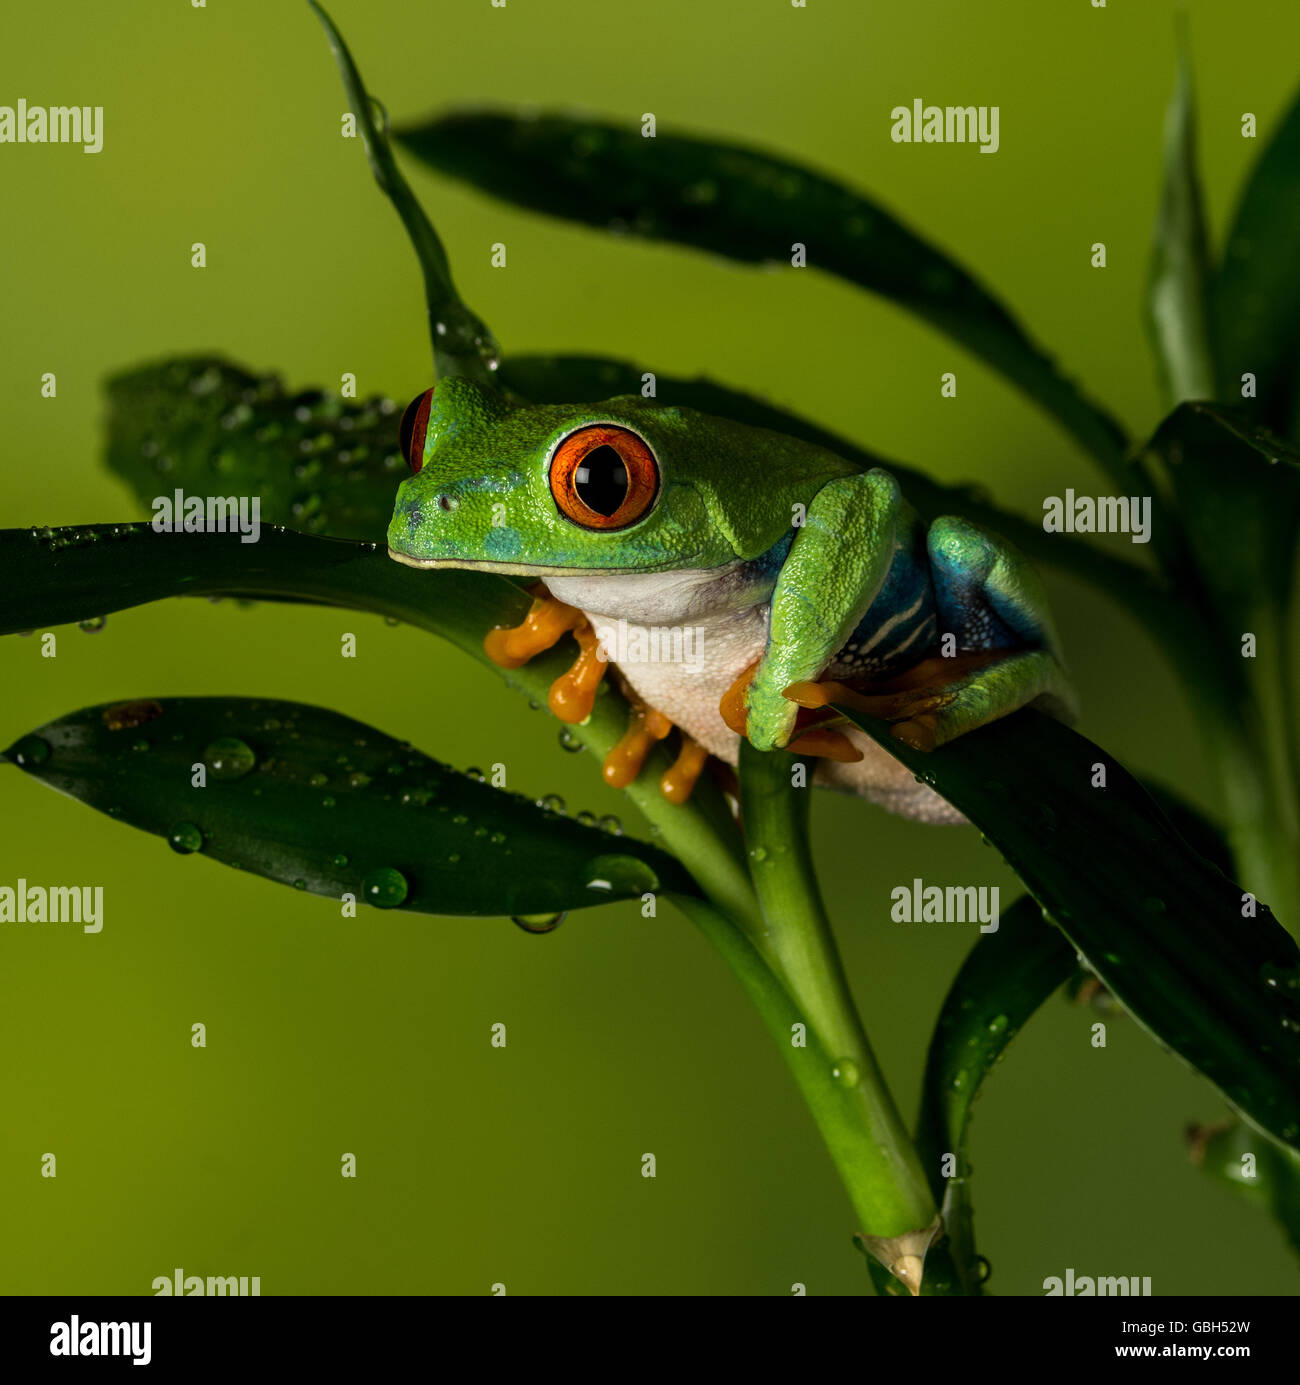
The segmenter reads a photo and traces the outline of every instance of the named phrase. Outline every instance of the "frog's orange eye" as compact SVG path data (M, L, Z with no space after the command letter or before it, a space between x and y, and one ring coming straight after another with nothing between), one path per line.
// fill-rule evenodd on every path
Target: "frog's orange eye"
M624 528L643 518L653 506L659 492L659 467L651 450L636 433L610 423L582 427L564 439L556 450L550 468L550 490L563 515L583 528L606 531Z
M404 412L399 429L399 443L401 451L414 473L418 473L422 468L427 426L433 393L432 387L412 400Z

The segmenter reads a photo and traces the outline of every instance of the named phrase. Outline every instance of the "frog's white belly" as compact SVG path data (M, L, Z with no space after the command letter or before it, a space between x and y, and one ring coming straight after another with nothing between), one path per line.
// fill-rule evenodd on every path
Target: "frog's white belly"
M618 604L636 610L639 620L592 611L581 598L597 595L593 579L547 579L554 595L583 609L600 639L638 695L713 754L733 765L737 762L739 737L724 724L719 711L720 700L736 679L765 649L769 607L765 604L697 616L690 610L689 589L657 611L636 600ZM961 823L966 819L931 789L917 782L913 773L865 734L851 727L845 732L865 757L852 765L818 759L814 783L856 793L902 816L932 823ZM659 618L685 616L686 624L659 625Z

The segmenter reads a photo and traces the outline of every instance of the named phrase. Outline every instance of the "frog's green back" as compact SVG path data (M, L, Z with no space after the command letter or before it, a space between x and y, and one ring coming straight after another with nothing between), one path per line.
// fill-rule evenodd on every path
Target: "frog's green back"
M820 447L765 430L630 395L583 405L511 405L503 396L463 379L449 378L437 385L430 404L421 469L400 488L388 539L395 554L407 561L452 566L480 564L519 569L662 571L678 568L709 568L765 553L791 529L798 505L806 506L828 480L860 469ZM603 422L633 431L651 448L659 468L659 495L652 509L639 521L618 530L591 531L564 517L550 492L549 461L558 444L577 429Z

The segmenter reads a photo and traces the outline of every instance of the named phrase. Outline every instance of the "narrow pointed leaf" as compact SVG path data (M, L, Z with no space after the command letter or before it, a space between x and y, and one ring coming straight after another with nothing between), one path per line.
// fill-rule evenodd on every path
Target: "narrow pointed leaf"
M1295 250L1300 240L1300 94L1284 114L1244 185L1213 286L1213 311L1219 367L1219 393L1222 400L1243 403L1265 423L1300 440L1297 415L1297 389L1300 385L1300 269ZM1256 401L1242 399L1243 375L1254 376Z
M178 357L121 372L107 381L107 466L127 484L143 508L155 515L174 516L176 490L188 497L257 500L261 522L344 538L384 541L397 486L407 470L398 445L399 407L383 396L356 403L316 389L290 394L276 375L258 376L216 357Z
M1208 322L1209 258L1197 159L1194 100L1189 59L1185 44L1180 44L1178 75L1166 116L1164 181L1154 234L1147 297L1149 321L1165 393L1170 407L1186 399L1213 400L1216 388Z
M462 300L452 279L448 258L436 231L396 164L389 142L388 115L370 95L339 31L317 0L307 0L321 22L342 79L376 182L397 210L419 262L423 276L435 368L439 377L460 375L486 384L492 379L500 351L489 328Z
M380 731L331 710L280 700L162 697L87 708L39 727L5 751L5 758L36 780L191 853L323 896L443 915L551 914L664 888L695 889L673 858L650 845L591 828L460 773ZM195 764L205 765L206 783L194 786Z
M919 1151L937 1201L941 1204L955 1263L959 1266L968 1292L977 1292L979 1280L974 1245L967 1145L971 1109L984 1078L1031 1015L1076 970L1075 953L1060 933L1044 921L1040 907L1023 897L1001 913L997 932L982 935L969 953L946 996L929 1046L917 1140ZM950 1177L942 1172L943 1159L954 1155L956 1170Z
M1042 908L1119 1001L1156 1039L1209 1079L1248 1120L1286 1143L1300 1148L1300 997L1291 983L1300 967L1300 949L1262 903L1252 918L1242 890L1191 848L1132 775L1094 743L1034 709L1025 709L924 754L893 738L888 725L837 702L837 708L966 815L1004 856ZM1092 788L1097 764L1106 767L1106 788Z
M1116 422L1082 395L1016 321L1007 308L964 269L872 201L841 184L790 161L729 143L658 132L655 138L643 138L640 130L558 112L535 117L492 110L454 111L395 132L396 138L425 163L507 201L568 220L694 247L746 263L789 264L794 244L806 245L808 263L897 302L983 359L1050 411L1117 479L1123 474L1124 433Z
M1241 411L1203 403L1183 403L1164 420L1148 444L1148 451L1160 457L1177 493L1182 521L1198 566L1234 641L1251 626L1251 615L1267 607L1285 608L1292 585L1292 567L1300 516L1300 452Z

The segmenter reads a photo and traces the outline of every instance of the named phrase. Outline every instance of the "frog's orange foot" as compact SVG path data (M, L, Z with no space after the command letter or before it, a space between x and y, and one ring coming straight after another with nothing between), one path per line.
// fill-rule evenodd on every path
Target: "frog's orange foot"
M916 670L891 683L880 685L881 691L865 692L836 681L795 683L785 689L783 695L806 709L827 708L833 703L850 707L866 715L897 723L891 733L894 738L920 751L931 751L941 742L938 714L956 698L956 688L924 679L933 677L936 670L925 669L919 679Z
M602 767L602 777L611 787L622 789L633 783L640 773L648 756L656 743L664 739L673 730L673 724L667 717L651 708L632 695L628 698L632 705L632 713L625 734L606 755Z
M632 709L627 732L606 756L602 768L603 779L612 787L625 789L638 777L652 748L673 730L673 724L665 715L650 707L625 685L624 690ZM685 803L690 797L708 759L708 751L683 733L679 753L673 765L661 777L660 790L664 798L675 804Z
M817 706L826 709L810 712L800 711L788 744L784 748L789 752L811 758L829 758L846 764L863 760L863 753L842 733L824 724L837 719L828 702ZM758 667L756 660L739 675L720 701L719 712L725 724L735 733L745 736L747 728L747 691Z
M572 633L579 646L579 655L568 671L555 680L549 691L548 705L557 718L571 724L581 723L591 715L599 686L608 666L601 654L596 634L583 612L552 597L540 583L529 590L534 598L531 608L520 626L494 629L484 639L486 656L500 667L517 668L555 645L565 633Z

